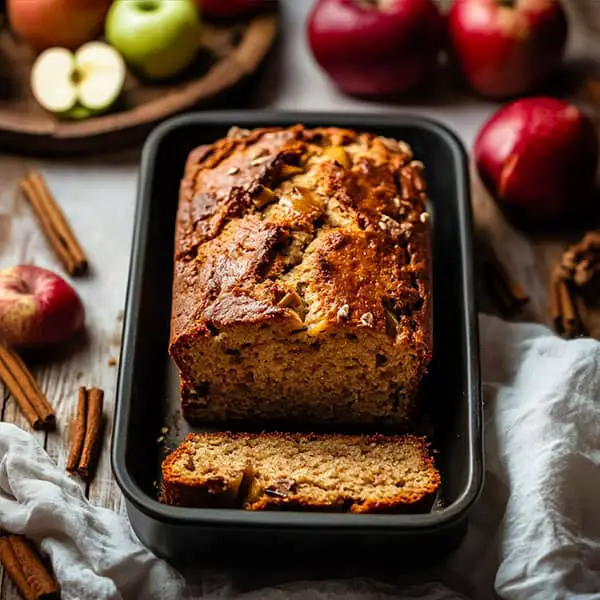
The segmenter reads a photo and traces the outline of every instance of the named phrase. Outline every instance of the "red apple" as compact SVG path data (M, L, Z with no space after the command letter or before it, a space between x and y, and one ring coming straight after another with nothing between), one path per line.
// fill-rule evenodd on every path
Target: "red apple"
M557 68L561 62L567 37L568 25L566 16L559 0L454 0L448 15L448 34L458 68L469 85L482 96L497 98L507 98L527 93L543 83Z
M203 16L218 18L237 18L258 11L273 8L277 5L277 0L195 0L202 11Z
M97 37L102 31L105 17L112 0L7 0L7 14L11 28L18 36L37 50L41 50L54 46L60 46L73 49Z
M308 20L308 40L316 61L329 75L341 90L347 93L362 96L387 96L403 93L423 83L435 66L443 38L443 20L435 4L430 0L317 0Z
M31 265L19 265L0 271L0 340L9 345L21 348L37 347L62 342L82 327L84 320L84 310L81 300L73 288L64 280L53 272Z
M534 97L515 101L502 108L486 123L475 141L474 154L477 167L482 180L509 217L513 217L517 222L528 225L560 218L586 207L592 200L598 157L598 142L592 121L576 107L559 99L544 97Z

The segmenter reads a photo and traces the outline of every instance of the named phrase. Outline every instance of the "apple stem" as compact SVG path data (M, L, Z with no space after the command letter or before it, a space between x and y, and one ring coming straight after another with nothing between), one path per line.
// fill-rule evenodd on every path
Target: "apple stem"
M499 5L509 8L514 8L515 4L516 4L516 0L496 0Z
M14 286L14 290L18 292L19 293L25 294L29 292L30 292L30 288L26 281L22 278L18 278Z
M378 0L356 0L356 3L368 9L376 9L378 6Z

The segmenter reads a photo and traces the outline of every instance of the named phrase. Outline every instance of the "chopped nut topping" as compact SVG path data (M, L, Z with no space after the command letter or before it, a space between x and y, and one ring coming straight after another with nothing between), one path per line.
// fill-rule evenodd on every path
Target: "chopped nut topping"
M394 219L388 215L383 214L380 216L380 220L378 224L380 228L384 231L388 231L394 236L400 235L400 224Z
M324 148L323 153L327 156L335 161L345 168L350 168L350 163L348 155L346 151L343 147L339 146L331 146Z
M227 136L228 138L237 139L241 139L248 136L252 132L248 129L240 128L236 126L229 128Z
M268 161L270 157L269 155L265 155L267 156L256 157L251 160L250 163L251 166L257 166L262 164Z
M385 222L387 226L399 226L399 223L393 218L386 214L381 214L380 219L381 217L381 222Z
M410 147L406 142L387 137L380 136L376 139L379 139L387 149L393 152L399 152L406 155L410 158L412 157L412 151Z
M348 318L350 312L350 308L348 304L344 304L337 312L337 319L338 321L343 320Z
M424 191L426 187L425 182L421 174L421 169L417 166L422 163L414 161L408 165L401 168L398 173L398 177L402 193L402 198L405 200L409 200L418 194ZM416 162L417 168L413 168Z
M410 223L404 223L400 224L400 229L401 231L407 238L410 237L413 227L414 226Z
M423 176L423 172L425 168L423 162L414 160L410 164L410 166L413 167L412 178L412 184L414 188L417 192L424 192L426 189L426 185L425 180Z
M238 173L239 173L240 169L237 167L233 167L228 171L228 175L234 175Z
M420 215L420 221L423 223L427 223L429 220L430 216L428 212L422 212Z
M261 148L252 155L252 159L255 159L263 157L269 155L269 150L266 148Z
M263 187L259 193L252 199L257 208L261 208L265 206L270 203L274 202L276 199L274 192L269 188Z
M368 312L363 314L360 318L359 322L361 326L363 326L371 328L374 326L374 317L372 313Z
M398 141L392 138L380 136L378 139L380 140L387 149L394 152L398 151L399 147L399 145Z
M412 152L411 148L407 143L402 141L398 141L398 149L405 154L412 156Z

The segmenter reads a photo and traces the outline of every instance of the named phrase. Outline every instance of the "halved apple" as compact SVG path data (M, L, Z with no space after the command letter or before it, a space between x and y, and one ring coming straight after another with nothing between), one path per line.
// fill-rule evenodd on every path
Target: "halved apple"
M39 55L32 69L31 78L32 91L39 104L49 111L66 118L82 118L106 111L115 103L122 91L125 82L126 68L121 55L112 47L102 42L94 41L82 46L74 53L64 48L50 48Z

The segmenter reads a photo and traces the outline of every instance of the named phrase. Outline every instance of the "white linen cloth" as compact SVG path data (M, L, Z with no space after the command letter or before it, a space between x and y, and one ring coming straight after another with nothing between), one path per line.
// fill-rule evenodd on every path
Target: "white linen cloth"
M301 600L412 598L435 600L494 598L494 586L500 597L511 600L592 599L600 596L600 343L587 339L565 342L541 325L508 324L494 317L481 316L483 386L485 405L487 478L484 494L473 511L470 530L459 548L440 569L413 576L388 575L385 582L354 577L311 581L305 572L239 574L197 571L195 585L188 585L179 574L140 545L125 519L106 509L91 507L72 478L56 467L32 435L6 423L0 423L0 528L32 537L49 554L65 600L174 600L184 598L237 598L274 600L288 598Z

